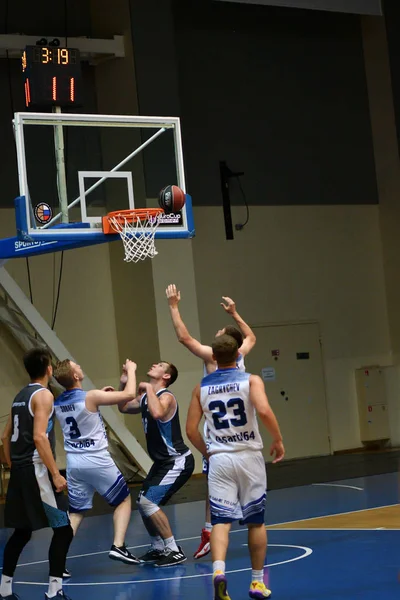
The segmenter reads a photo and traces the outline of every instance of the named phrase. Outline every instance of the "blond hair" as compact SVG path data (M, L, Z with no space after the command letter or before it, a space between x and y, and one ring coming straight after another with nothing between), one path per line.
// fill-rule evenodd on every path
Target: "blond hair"
M68 389L73 387L75 382L71 365L70 359L65 359L65 360L57 362L54 371L53 375L59 384L63 386L64 388Z

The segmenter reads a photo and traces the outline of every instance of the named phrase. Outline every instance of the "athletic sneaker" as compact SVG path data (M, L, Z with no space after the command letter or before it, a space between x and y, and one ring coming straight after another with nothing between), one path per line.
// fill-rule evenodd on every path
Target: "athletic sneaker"
M256 581L253 581L250 586L249 595L249 597L255 600L263 600L264 598L268 598L271 596L272 592L268 589L266 587L264 583Z
M178 551L170 550L165 550L164 552L157 562L153 563L155 567L165 567L174 566L184 562L188 559L183 552L182 548L178 545Z
M20 600L20 597L16 594L13 593L13 594L6 596L1 596L0 594L0 600Z
M47 593L45 593L45 599L47 600L51 600L55 599L72 600L69 596L67 596L63 590L59 590L59 591L56 596L49 597Z
M210 535L211 535L209 531L205 529L202 529L201 535L201 539L200 544L197 550L193 555L195 559L197 559L207 555L210 551Z
M109 552L109 558L113 560L124 562L126 564L140 564L141 561L133 555L127 549L125 545L118 547L113 544Z
M213 574L214 598L214 600L231 600L227 590L227 580L225 575L222 571L218 570Z
M164 553L163 551L155 549L154 548L150 546L149 550L143 555L139 558L139 560L142 564L145 563L149 564L154 563L160 560Z
M63 572L63 579L67 579L71 577L71 572L69 570L65 568Z

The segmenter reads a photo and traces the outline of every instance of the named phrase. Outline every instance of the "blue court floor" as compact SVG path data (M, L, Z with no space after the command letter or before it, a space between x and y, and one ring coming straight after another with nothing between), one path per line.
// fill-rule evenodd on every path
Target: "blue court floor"
M398 529L382 529L372 522L370 529L326 529L322 518L319 529L275 529L268 532L269 546L265 579L275 599L290 600L400 600L400 524L394 524ZM189 559L180 567L159 569L149 566L126 566L112 561L106 556L112 539L112 515L89 517L84 521L71 547L68 565L73 575L64 589L73 600L129 600L138 598L175 600L194 596L196 600L212 600L211 576L212 572L210 555L197 561L191 557L199 542L199 535L204 519L204 502L195 502L167 507L167 512L176 535ZM267 525L282 524L318 517L365 511L371 508L392 506L399 503L399 475L394 473L319 485L314 485L268 492ZM14 591L24 600L44 599L48 575L47 552L51 531L36 532L21 558L21 564L16 571ZM228 589L233 600L247 598L250 573L246 530L234 524L227 561ZM127 542L135 554L140 554L147 545L147 537L137 511L134 511L127 538ZM0 533L0 543L3 549L9 532L3 529Z

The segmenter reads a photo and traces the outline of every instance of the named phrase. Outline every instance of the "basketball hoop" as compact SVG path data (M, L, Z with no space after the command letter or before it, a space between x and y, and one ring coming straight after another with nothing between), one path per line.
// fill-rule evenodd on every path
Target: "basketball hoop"
M103 232L106 234L119 234L124 246L125 256L124 261L129 262L138 262L147 258L152 258L157 255L155 244L155 234L159 224L158 215L163 214L163 210L159 208L152 209L146 208L144 209L137 209L116 211L108 213L102 220L103 226Z

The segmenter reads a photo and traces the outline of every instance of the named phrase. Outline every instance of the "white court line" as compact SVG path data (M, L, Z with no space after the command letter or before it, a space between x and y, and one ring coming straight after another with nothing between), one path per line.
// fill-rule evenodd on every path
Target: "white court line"
M67 560L92 556L103 554L108 554L110 550L107 550L87 553L69 556L67 556ZM48 559L44 560L18 564L18 566L29 566L39 564L43 564L48 562ZM137 549L147 547L151 544L148 543L140 545L134 546L127 546L127 549ZM194 536L190 537L183 538L176 540L178 542L191 540L198 539L202 536ZM243 530L235 530L230 533L235 533ZM0 567L0 570L2 570L2 567Z
M383 506L351 511L320 516L303 519L295 519L290 521L268 524L267 527L278 527L281 525L288 525L292 523L304 522L316 519L320 519L362 512L379 508L388 508L400 505L398 504L392 504ZM106 554L110 551L109 550L93 552L69 556L66 556L68 560L72 559L98 555L102 554ZM32 565L48 563L48 559L44 560L18 564L18 566L30 566ZM181 542L184 541L188 541L196 539L200 539L200 535L190 537L182 538L175 541ZM149 543L135 546L128 546L128 549L132 550L149 546ZM231 534L245 532L244 528L239 530L234 530L230 532ZM298 528L285 528L286 531L298 531ZM348 531L353 531L353 528L349 528ZM370 531L370 529L365 529L363 531ZM322 530L331 530L325 528ZM332 530L337 530L337 528L333 528ZM362 529L356 528L361 531L364 529ZM0 567L0 571L2 571L2 567ZM301 529L305 531L307 529ZM345 529L341 529L343 532ZM389 529L394 531L395 529ZM313 528L309 530L314 530ZM375 530L376 528L371 529Z
M281 531L279 532L291 531L300 532L304 531L311 532L329 531L344 532L346 531L351 532L356 532L358 531L363 532L367 531L368 532L384 530L387 531L395 531L400 532L399 528L374 527L370 528L363 528L351 527L341 528L337 527L333 528L318 528L314 527L302 528L294 527L292 528L286 527L282 529L278 529L268 530L268 532Z
M338 487L352 489L359 491L364 491L364 488L362 488L354 486L342 484L326 483L313 483L312 486L317 486L334 487Z
M208 573L190 575L178 576L166 578L157 578L145 580L136 580L105 582L65 583L64 586L86 586L125 585L148 583L155 583L163 581L168 581L184 579L190 579L204 577L210 577L214 574L210 572ZM305 551L302 555L287 560L265 565L263 566L270 568L276 566L291 563L306 558L312 554L313 550L308 547L293 545L271 544L268 546L273 547L293 548ZM16 581L15 584L25 585L48 586L48 582L36 582ZM236 573L250 571L251 567L226 571L226 574ZM242 530L238 530L234 532L241 531Z
M108 554L110 550L103 550L105 551L100 551L81 554L69 556L67 556L67 560L92 556L103 554ZM18 564L18 566L30 566L32 565L48 563L48 559L44 560ZM176 540L178 542L188 541L196 539L200 539L201 536L197 535L198 536L187 537ZM147 547L151 544L147 543L142 545L132 546L127 547L129 550L143 548ZM246 532L245 528L240 530L235 530L229 533L235 533ZM0 571L3 569L0 567Z
M314 517L310 517L302 519L296 519L285 522L282 522L274 524L267 524L267 528L272 527L278 527L284 525L295 523L305 522L318 519L323 519L338 516L360 513L385 508L398 507L400 503L395 503L397 504L392 504L362 509L330 514Z

